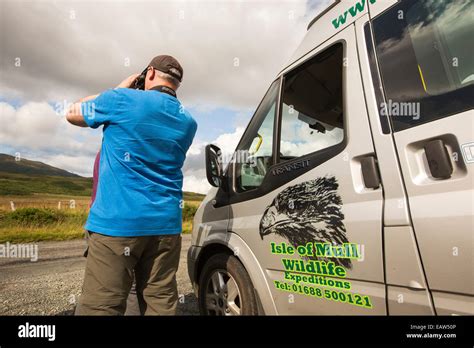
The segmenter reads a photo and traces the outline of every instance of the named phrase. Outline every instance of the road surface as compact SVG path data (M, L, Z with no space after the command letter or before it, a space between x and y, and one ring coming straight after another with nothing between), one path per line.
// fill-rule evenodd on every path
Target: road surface
M84 239L58 242L38 242L38 260L33 263L30 259L10 258L0 257L0 315L72 315L77 300L81 292L85 263L83 255L86 243ZM180 296L180 300L178 304L178 315L198 315L197 303L187 273L187 263L186 256L191 240L191 234L183 235L180 263L177 275L178 289ZM136 308L131 308L131 314L136 314Z

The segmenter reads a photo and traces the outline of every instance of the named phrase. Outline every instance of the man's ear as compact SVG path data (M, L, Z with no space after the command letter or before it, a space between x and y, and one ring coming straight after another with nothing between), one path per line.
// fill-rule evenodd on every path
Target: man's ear
M156 74L155 73L155 69L152 67L151 67L148 72L148 77L150 81L153 81L154 79Z
M150 87L150 85L153 81L155 77L155 71L153 67L149 67L145 76L145 90L148 90Z

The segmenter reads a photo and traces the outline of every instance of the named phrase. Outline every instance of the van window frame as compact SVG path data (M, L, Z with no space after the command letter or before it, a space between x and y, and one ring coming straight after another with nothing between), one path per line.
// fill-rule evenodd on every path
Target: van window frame
M288 165L294 162L307 157L311 157L315 155L320 151L334 147L336 147L341 144L347 145L347 125L344 106L345 102L346 71L342 66L342 96L343 118L343 137L342 141L338 143L319 150L314 151L292 159L281 162L280 159L281 127L282 123L283 96L285 83L288 76L292 74L297 70L301 69L306 65L311 65L311 61L317 58L319 55L324 54L328 51L333 49L338 45L342 45L342 58L341 65L342 65L347 54L347 46L344 40L338 40L330 45L299 64L283 74L279 97L280 103L277 116L277 124L276 144L277 148L275 150L276 159L274 160L274 164L279 164L284 163Z
M376 53L373 35L373 30L372 25L370 20L364 24L364 32L367 54L368 54L369 66L371 76L372 84L374 88L375 99L377 104L377 112L379 120L379 124L381 128L383 134L390 134L393 132L392 127L389 116L382 115L380 111L380 107L385 103L385 96L382 78L381 79L380 72L380 68L378 65L377 55Z
M279 157L281 134L283 81L285 77L301 67L325 52L333 48L338 44L342 44L342 58L341 65L347 55L347 43L344 39L340 39L321 49L315 49L315 53L300 62L289 70L285 72L272 82L266 92L259 104L256 110L257 111L266 95L275 81L279 81L279 90L277 98L276 112L273 128L273 163L269 168L260 186L251 190L240 192L236 190L235 183L235 163L232 161L227 167L225 171L226 190L220 188L216 195L216 202L214 206L215 208L259 198L264 195L310 171L343 152L346 147L348 142L346 110L347 69L342 68L342 93L343 115L343 131L344 137L340 143L321 149L315 151L293 159L281 162ZM273 171L284 167L301 165L307 162L309 164L299 170L288 171L282 174L272 175ZM251 124L255 122L256 113L254 113L245 130L236 148L238 149Z
M274 144L276 132L275 133L278 118L281 98L282 78L281 76L272 82L265 93L256 109L254 114L249 122L238 143L234 151L233 157L237 150L241 147L244 140L246 140L247 134L256 128L257 117L265 117L268 115L262 115L258 113L264 101L267 96L271 91L274 84L278 82L275 103L275 112L273 121L272 138L272 163L268 168L268 172L276 162L275 151L275 144ZM231 175L229 185L236 194L241 194L247 192L251 192L257 190L261 185L252 189L246 190L240 190L237 186L237 179L236 166L234 160L228 165L229 171L228 171ZM267 176L266 174L262 181L263 182Z

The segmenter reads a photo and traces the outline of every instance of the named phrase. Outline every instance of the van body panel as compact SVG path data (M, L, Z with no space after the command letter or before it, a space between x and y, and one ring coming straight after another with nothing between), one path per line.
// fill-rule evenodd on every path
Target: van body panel
M474 311L474 297L465 295L456 294L433 291L432 294L438 315L473 315Z
M192 235L192 245L202 245L209 234L227 232L229 216L229 210L228 206L216 208L212 202L217 192L217 188L212 188L201 203L195 214Z
M381 225L376 213L381 213L381 202L377 200L343 204L343 209L349 242L361 244L361 259L352 261L352 268L348 273L348 277L355 279L384 283L382 256ZM252 246L259 260L265 260L266 269L282 269L281 258L285 256L270 255L270 241L267 242L267 236L262 240L258 231L258 227L261 221L264 208L272 203L275 194L273 192L258 199L262 211L255 215L255 211L260 210L248 202L237 203L231 206L234 213L238 213L237 217L231 219L230 230L240 235L248 244ZM314 170L281 188L292 187L294 183L308 181L315 176L325 176L324 172L320 174L318 170ZM279 236L271 236L271 241L278 244L284 242L289 243L286 239ZM346 184L350 188L352 183L348 180L340 179L339 184L342 190ZM337 168L333 162L329 161L327 165ZM375 231L379 232L377 236Z
M402 226L398 227L384 227L385 258L386 262L386 284L404 287L418 287L418 289L427 289L427 286L420 257L419 258L418 249L412 228L409 226Z
M388 311L390 315L435 315L431 301L428 290L427 289L415 290L404 287L392 286L387 286L388 302Z
M437 2L402 0L390 7L374 11L370 8L374 41L387 104L381 113L389 116L397 153L408 198L410 215L428 285L432 292L473 295L474 291L473 263L474 199L474 178L472 170L472 145L474 138L474 113L472 104L474 68L472 54L473 17L468 15L474 9L472 1L455 1Z
M345 28L350 26L357 19L367 13L368 13L368 4L371 0L343 0L343 1L330 10L322 16L310 27L302 41L289 60L282 69L282 71L286 70L291 67L297 62L301 62L301 58L305 58L305 56L319 49L319 45L331 38ZM358 3L363 4L363 11L357 11L356 17L347 12L349 8L353 7ZM345 21L336 28L332 22L341 16L345 17Z
M466 163L461 150L462 144L474 142L474 110L465 112L394 133L408 195L413 224L428 282L431 290L469 294L474 294L473 254L474 234L474 172L472 163ZM432 178L423 146L433 139L442 139L451 159L458 159L452 161L453 171L451 178L443 180Z
M360 307L322 298L313 297L292 292L284 292L284 297L278 294L274 297L276 306L280 314L291 315L333 315L336 313L339 315L386 315L385 292L385 285L380 283L362 282L355 280L350 280L352 288L349 292L363 294L369 296L374 308L368 308ZM284 277L283 272L279 270L274 270L266 269L267 277L272 284L274 280L278 281ZM325 290L330 290L335 289L330 287L320 287Z

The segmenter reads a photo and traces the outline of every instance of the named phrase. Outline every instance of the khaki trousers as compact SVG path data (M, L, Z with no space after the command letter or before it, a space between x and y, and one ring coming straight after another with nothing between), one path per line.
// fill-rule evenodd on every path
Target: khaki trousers
M112 237L88 231L88 248L85 274L82 292L76 313L80 315L123 315L126 308L126 303L133 281L134 274L136 279L136 288L140 313L144 315L176 315L178 295L176 277L179 262L181 245L181 235L144 236L136 237Z

